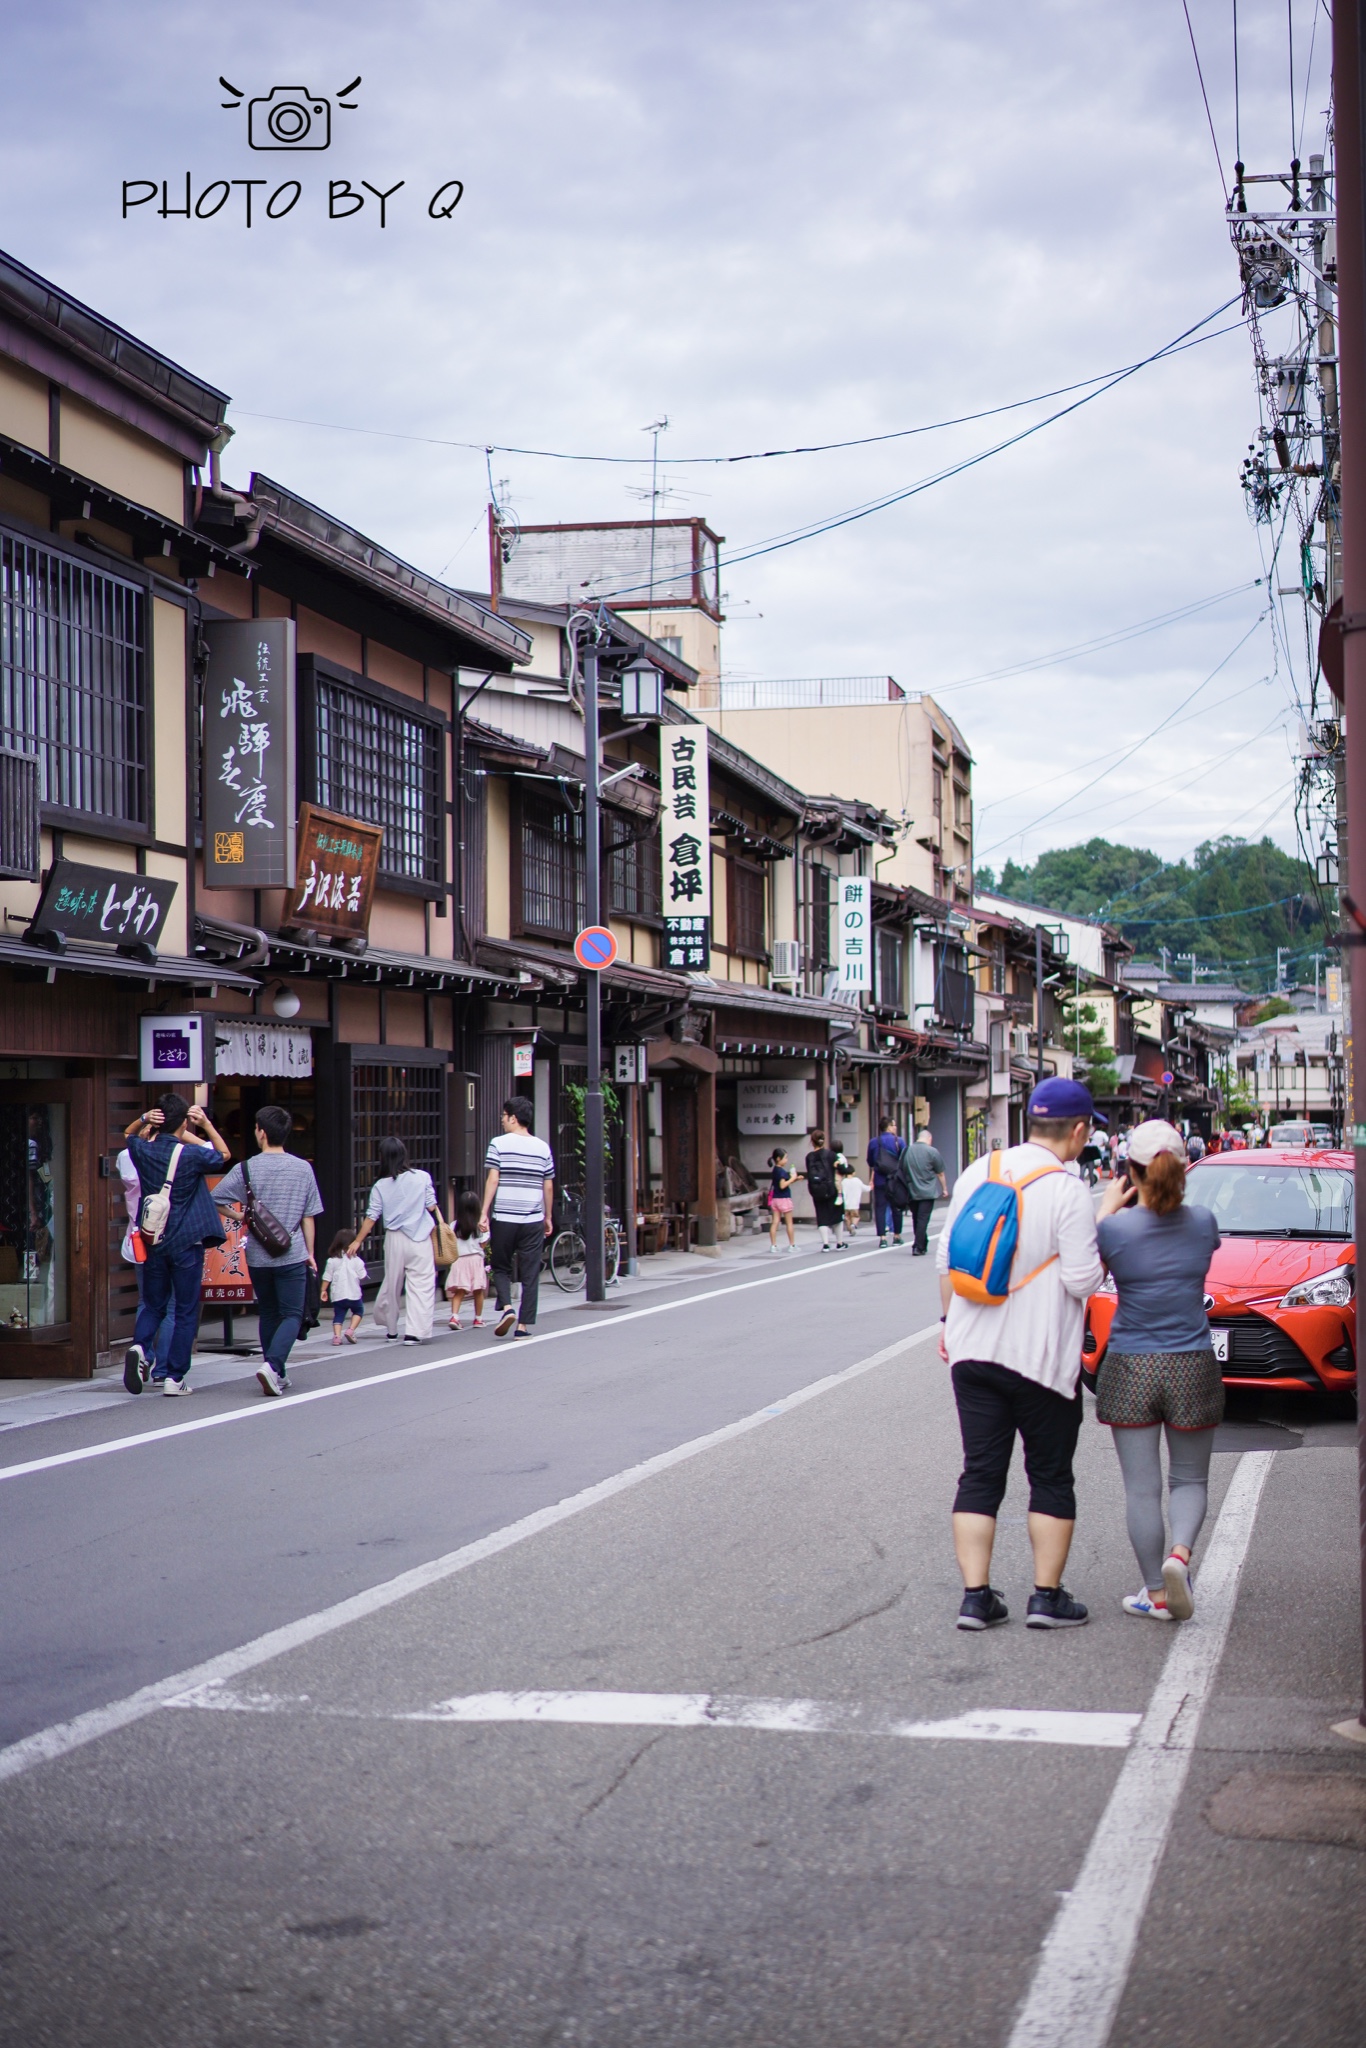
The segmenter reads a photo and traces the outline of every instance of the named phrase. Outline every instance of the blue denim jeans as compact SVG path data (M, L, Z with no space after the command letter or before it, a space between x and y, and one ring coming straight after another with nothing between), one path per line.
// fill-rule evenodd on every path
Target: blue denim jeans
M298 1338L304 1310L309 1269L305 1261L285 1266L251 1268L251 1277L258 1304L260 1341L265 1359L278 1375L285 1376L290 1351Z
M173 1253L152 1247L142 1270L142 1296L133 1338L146 1354L153 1353L157 1335L173 1303L174 1325L163 1368L159 1363L157 1377L183 1380L189 1372L192 1349L200 1318L204 1246L196 1242Z
M154 1364L152 1378L160 1380L166 1377L170 1343L176 1314L173 1294L162 1321L155 1334L153 1345ZM144 1296L144 1266L136 1266L134 1270L136 1274L140 1307Z

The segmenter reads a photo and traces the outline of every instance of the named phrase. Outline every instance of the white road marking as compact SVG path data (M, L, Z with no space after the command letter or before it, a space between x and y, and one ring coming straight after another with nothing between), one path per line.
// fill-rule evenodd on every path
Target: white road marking
M1125 1749L1143 1717L1132 1713L980 1708L938 1721L912 1721L888 1709L847 1702L772 1699L710 1694L665 1694L592 1691L510 1691L458 1696L424 1709L383 1713L320 1707L308 1697L236 1692L214 1683L162 1702L166 1708L265 1714L309 1712L397 1722L527 1723L588 1726L732 1729L780 1733L850 1735L902 1739L1025 1742Z
M484 1357L490 1346L473 1351L465 1349L403 1367L292 1394L284 1402L264 1401L149 1430L144 1430L72 1450L0 1467L0 1483L143 1447L222 1426L287 1415L307 1404L356 1393L469 1362L474 1357ZM599 1332L612 1332L635 1321L672 1312L756 1288L775 1285L817 1273L848 1269L854 1263L881 1255L874 1251L860 1254L838 1267L809 1265L728 1287L720 1287L676 1301L617 1314L606 1314L596 1326ZM584 1335L587 1323L512 1340L522 1353L534 1346Z
M502 1552L713 1448L725 1444L842 1386L939 1334L938 1321L837 1372L818 1380L766 1408L661 1453L474 1542L182 1672L152 1683L131 1695L41 1731L0 1750L0 1782L148 1716L171 1698L211 1683L230 1680L292 1650L375 1613Z
M1152 1888L1188 1771L1198 1730L1225 1647L1260 1499L1275 1451L1241 1456L1198 1574L1196 1620L1179 1626L1155 1689L1074 1886L1060 1908L1044 1944L1035 1975L1009 2038L1008 2048L1105 2048L1125 1986Z

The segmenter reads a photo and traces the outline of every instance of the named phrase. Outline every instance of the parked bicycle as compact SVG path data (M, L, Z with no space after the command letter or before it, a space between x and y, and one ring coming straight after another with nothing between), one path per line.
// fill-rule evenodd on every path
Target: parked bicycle
M564 1191L562 1198L564 1221L549 1241L548 1259L551 1276L557 1286L567 1292L579 1291L586 1286L586 1244L582 1229L582 1196L576 1192ZM618 1281L622 1254L621 1225L609 1214L604 1215L604 1270L606 1285L611 1286Z

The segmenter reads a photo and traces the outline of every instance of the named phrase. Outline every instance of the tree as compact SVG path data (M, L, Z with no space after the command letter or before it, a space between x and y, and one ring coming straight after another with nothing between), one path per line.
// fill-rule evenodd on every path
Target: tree
M1094 1098L1114 1095L1120 1082L1114 1052L1101 1025L1095 1005L1073 996L1064 999L1060 1005L1059 1020L1062 1046L1073 1050L1077 1078L1084 1082Z

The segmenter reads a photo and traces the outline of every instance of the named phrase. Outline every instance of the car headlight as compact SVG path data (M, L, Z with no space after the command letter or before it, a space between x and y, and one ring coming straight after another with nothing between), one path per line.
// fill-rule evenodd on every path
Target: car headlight
M1348 1264L1339 1266L1313 1279L1297 1284L1282 1297L1278 1307L1285 1309L1306 1306L1345 1306L1353 1299L1355 1290L1355 1265Z

